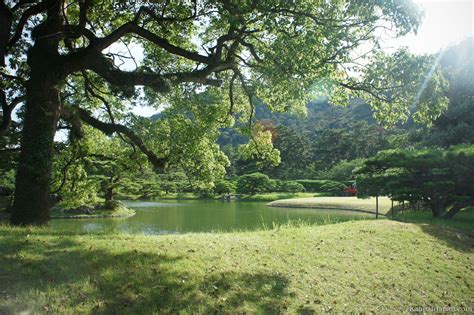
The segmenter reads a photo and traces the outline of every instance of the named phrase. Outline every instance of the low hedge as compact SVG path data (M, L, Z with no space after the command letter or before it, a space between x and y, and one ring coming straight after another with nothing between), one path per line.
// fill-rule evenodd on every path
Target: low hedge
M294 181L304 186L306 192L323 192L322 186L326 185L326 186L330 185L334 185L345 184L340 182L331 180L313 180L306 179L302 180L296 180Z

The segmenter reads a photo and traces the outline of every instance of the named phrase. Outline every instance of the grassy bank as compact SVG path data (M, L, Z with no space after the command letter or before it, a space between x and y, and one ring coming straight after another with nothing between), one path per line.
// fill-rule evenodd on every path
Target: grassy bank
M186 200L193 200L212 199L219 199L219 196L205 196L199 195L192 193L167 193L169 194L164 194L156 198L158 200Z
M20 312L122 314L174 313L181 311L204 313L280 312L290 313L315 311L394 312L407 311L410 306L438 306L473 307L474 268L473 234L437 226L410 224L387 220L348 222L322 226L286 227L264 231L235 233L170 235L166 236L94 235L78 235L46 229L22 229L0 226L0 313L16 313Z
M270 203L267 205L274 207L284 207L307 208L339 209L344 210L356 210L375 213L376 205L375 198L359 199L356 197L317 197L315 198L287 199L283 200L278 200ZM390 210L391 202L389 198L385 197L379 197L379 214L385 214Z

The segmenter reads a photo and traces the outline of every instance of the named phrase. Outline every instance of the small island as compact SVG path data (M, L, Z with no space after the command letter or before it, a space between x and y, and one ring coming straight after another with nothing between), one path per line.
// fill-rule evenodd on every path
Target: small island
M127 208L121 201L112 200L93 206L83 205L76 207L68 208L56 207L52 209L50 215L51 219L77 219L100 218L121 218L130 217L136 214L135 210Z

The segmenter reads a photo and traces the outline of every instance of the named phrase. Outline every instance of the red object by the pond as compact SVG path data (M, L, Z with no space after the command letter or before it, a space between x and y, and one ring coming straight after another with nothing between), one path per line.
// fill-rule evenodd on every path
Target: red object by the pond
M352 186L349 186L344 189L344 193L349 196L356 196L357 194L357 188Z

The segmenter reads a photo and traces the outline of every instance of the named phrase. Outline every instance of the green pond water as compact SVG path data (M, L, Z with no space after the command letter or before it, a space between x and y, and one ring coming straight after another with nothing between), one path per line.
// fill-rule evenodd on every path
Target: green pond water
M136 209L136 215L128 218L75 219L65 219L51 220L50 225L61 230L80 232L116 232L138 234L161 234L195 232L227 231L240 230L254 230L261 229L266 226L270 228L275 224L284 224L290 221L295 221L299 220L310 223L320 223L337 222L358 219L366 219L374 216L369 214L350 211L339 210L305 209L268 207L265 202L231 202L192 200L188 201L180 200L172 201L129 201L124 203L130 208Z

